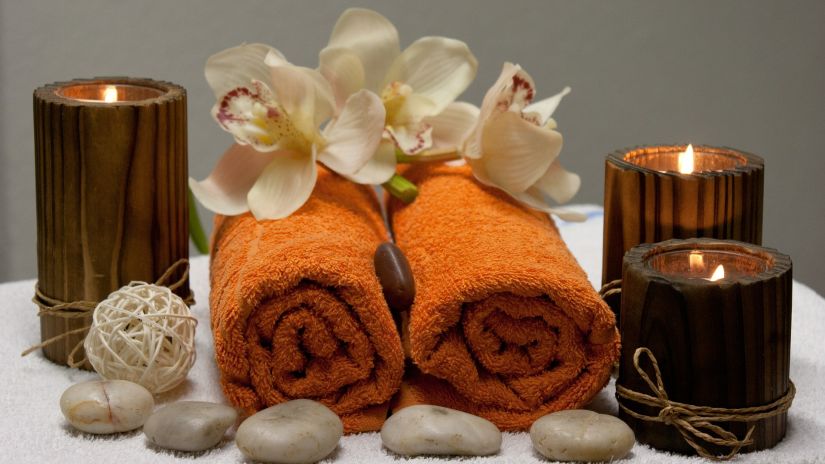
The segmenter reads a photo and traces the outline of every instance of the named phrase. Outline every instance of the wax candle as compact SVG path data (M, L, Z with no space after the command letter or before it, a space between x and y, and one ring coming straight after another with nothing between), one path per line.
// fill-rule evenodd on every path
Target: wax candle
M771 249L736 241L703 238L643 244L633 248L624 256L621 297L622 317L620 323L622 346L618 387L657 396L648 386L633 363L638 348L647 348L658 363L668 400L693 405L734 409L767 405L782 398L790 392L789 375L791 324L791 262L788 256ZM696 452L669 418L671 424L639 419L623 408L620 415L634 430L639 441L664 450L685 453ZM743 440L752 425L751 444L743 447L744 452L772 447L786 434L786 413L779 414L751 422L723 422L716 424ZM619 402L633 412L661 418L662 408L633 402L619 395ZM723 454L729 450L695 439L714 454ZM651 360L642 358L641 367L653 378Z

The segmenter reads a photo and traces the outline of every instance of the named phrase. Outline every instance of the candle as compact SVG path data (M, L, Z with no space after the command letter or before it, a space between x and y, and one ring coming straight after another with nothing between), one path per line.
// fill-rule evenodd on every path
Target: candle
M617 386L655 396L634 366L634 356L638 348L648 348L657 361L669 400L697 406L740 408L770 404L789 392L790 333L791 313L791 263L789 257L774 250L742 242L702 238L638 245L624 256L621 298L622 317L620 323L622 350ZM664 423L640 420L622 408L620 415L634 430L639 441L663 450L684 453L695 453L675 427ZM752 445L745 447L745 452L769 448L781 440L786 430L786 412L775 416L748 423L716 423L742 439L753 425ZM619 395L619 402L634 412L656 417L661 412L661 408L635 403ZM699 440L704 447L718 454L726 451ZM640 365L650 374L652 368L646 358Z
M757 244L761 243L763 172L763 161L759 157L733 149L704 146L642 146L618 151L606 157L605 186L605 210L603 248L603 285L621 278L622 257L627 250L640 243L650 243L675 238L709 237L738 240ZM619 300L617 296L607 299L618 315Z
M154 282L175 262L188 257L186 101L185 89L174 84L146 79L118 78L99 78L57 83L38 88L34 94L35 146L38 236L38 303L53 307L55 302L100 301L111 292L132 281ZM58 363L65 364L69 353L86 334L81 329L89 325L90 317L67 317L68 311L41 315L41 339L46 340L75 330L79 331L42 348L46 357ZM189 296L188 284L176 290L181 297ZM183 271L179 269L170 277L171 281L179 280ZM82 349L74 358L83 359Z

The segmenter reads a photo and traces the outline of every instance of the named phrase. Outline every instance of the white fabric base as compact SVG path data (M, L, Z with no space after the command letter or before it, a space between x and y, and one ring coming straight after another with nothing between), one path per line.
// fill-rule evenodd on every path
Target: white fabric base
M0 363L2 414L0 421L0 462L17 463L83 463L152 464L172 462L227 463L246 462L232 440L227 440L215 449L199 454L174 453L147 447L142 432L98 437L77 432L62 417L58 404L61 393L73 383L97 378L96 374L58 366L48 361L38 352L22 359L19 352L39 341L39 326L35 306L29 301L33 293L34 280L0 284L0 299L4 318L0 327L0 347L4 362ZM825 463L825 352L825 300L807 287L795 282L793 288L794 307L791 376L798 388L798 394L789 415L789 428L786 438L774 449L736 457L735 462L770 463ZM193 309L199 320L197 335L198 359L185 384L157 399L158 406L176 400L200 400L224 402L218 382L208 315L208 261L204 256L192 260L191 281L198 303ZM600 207L582 206L574 208L589 214L590 219L582 224L560 223L561 233L597 287L600 283L602 228L602 216ZM323 462L376 464L382 462L397 462L400 458L382 448L379 434L367 433L343 438L337 451ZM532 450L527 433L505 433L500 454L484 458L460 459L462 463L529 463L548 462ZM690 458L662 453L637 444L625 463L666 463L703 462L698 458ZM598 411L615 413L617 409L612 381L596 398L590 407ZM450 462L449 458L421 457L408 462Z

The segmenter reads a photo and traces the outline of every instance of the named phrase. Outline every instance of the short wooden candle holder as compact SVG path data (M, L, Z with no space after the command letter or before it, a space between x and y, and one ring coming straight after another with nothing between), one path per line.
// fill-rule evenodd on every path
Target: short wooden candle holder
M101 301L111 292L132 281L153 282L177 261L188 258L187 160L186 93L179 85L151 80L115 77L77 80L43 86L34 91L34 113L38 235L38 285L41 295L58 302ZM91 314L68 311L41 315L41 339L45 340L89 325ZM69 354L85 336L86 332L71 334L42 348L45 356L56 363L65 364ZM184 298L189 295L188 283L175 291ZM173 282L182 277L183 268L170 277ZM75 358L83 359L82 346Z
M661 146L646 146L619 150L607 156L605 174L603 257L602 285L621 279L623 255L630 249L639 243L652 243L674 238L706 237L737 240L761 245L762 233L763 176L764 162L760 157L733 149L697 145L693 159L694 167L690 173L680 173L678 169L678 156L687 146L665 145ZM619 297L608 297L608 302L618 314Z
M639 245L625 254L621 293L622 315L620 323L622 342L621 363L617 385L638 392L654 394L634 366L634 352L644 346L655 356L669 400L693 405L727 408L742 408L769 404L789 394L789 364L790 360L792 264L788 256L774 250L740 242L709 239L691 239ZM675 427L663 423L641 420L622 410L619 416L633 428L639 441L663 450L691 454L695 452ZM787 412L753 422L735 422L716 424L742 438L753 425L752 444L741 451L753 451L772 447L785 436ZM637 412L654 417L660 414L661 408L629 403L620 398L620 402ZM703 442L715 455L725 451ZM651 373L651 363L644 360L642 367ZM720 266L726 275L719 279Z

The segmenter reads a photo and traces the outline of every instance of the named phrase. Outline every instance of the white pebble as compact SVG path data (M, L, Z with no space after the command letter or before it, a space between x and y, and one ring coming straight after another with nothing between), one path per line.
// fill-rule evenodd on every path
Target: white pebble
M614 416L602 414L587 410L566 410L546 415L534 422L530 429L530 434L533 445L538 452L551 460L568 461L609 461L621 459L629 453L635 442L634 432L624 422Z
M183 451L202 451L213 447L219 443L227 430L237 420L237 413L234 408L224 405L215 403L195 401L184 401L171 404L160 409L150 416L144 425L143 432L151 443L162 448Z
M410 456L423 455L443 455L480 456L493 454L499 451L502 439L500 430L490 421L461 411L432 405L417 405L404 408L391 416L384 424L381 430L381 436L384 446L398 454Z
M245 456L251 459L263 462L293 464L314 463L326 457L336 448L343 433L343 425L339 417L327 407L313 400L299 399L276 405L260 411L247 419L240 425L236 434L236 444Z
M150 392L140 385L127 381L117 380L81 382L70 387L60 397L60 406L63 414L72 426L82 431L95 434L106 434L129 431L141 427L153 411L154 401Z

